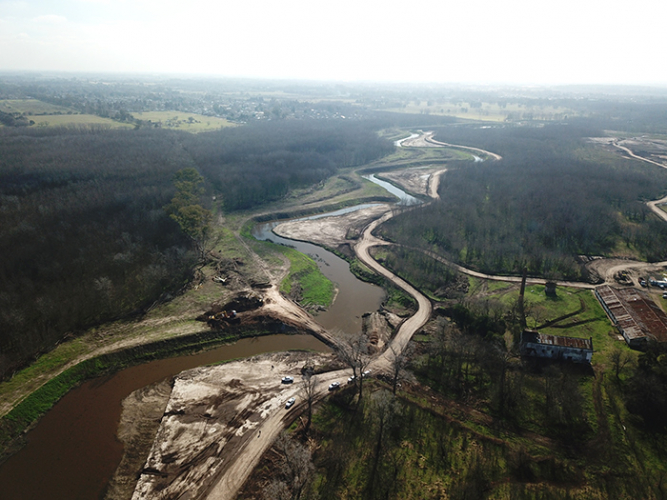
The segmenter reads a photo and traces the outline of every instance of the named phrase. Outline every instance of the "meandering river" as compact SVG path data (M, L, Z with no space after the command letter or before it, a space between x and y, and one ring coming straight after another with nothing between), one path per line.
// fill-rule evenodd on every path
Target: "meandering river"
M55 500L92 499L100 497L122 457L122 444L115 438L120 417L122 400L137 389L175 375L184 370L224 360L249 357L261 353L294 349L328 350L326 346L313 337L298 335L273 335L251 339L244 339L233 344L195 355L160 360L125 369L113 375L92 380L71 391L52 408L26 436L28 445L0 466L0 498L28 500ZM338 329L351 333L361 331L361 314L379 309L385 293L380 287L359 281L349 270L349 265L344 260L316 245L287 239L273 234L272 230L279 222L258 225L254 233L257 238L295 247L299 251L313 257L323 274L337 285L338 295L330 308L317 315L316 320L327 329ZM383 186L401 199L403 204L419 203L420 201L385 181L369 176L369 180ZM340 215L369 206L359 205L334 212L316 215L309 218Z

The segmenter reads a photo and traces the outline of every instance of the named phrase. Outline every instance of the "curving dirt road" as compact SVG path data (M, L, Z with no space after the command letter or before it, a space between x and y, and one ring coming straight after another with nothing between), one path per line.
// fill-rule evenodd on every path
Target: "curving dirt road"
M479 148L451 144L438 141L433 139L434 132L427 132L423 134L423 138L425 142L436 146L457 148L460 149L464 149L481 153L490 157L496 160L502 160L502 156Z
M212 487L206 499L215 500L229 500L233 499L264 453L272 444L286 424L292 420L291 415L279 410L271 414L254 429L259 437L255 439L248 439L245 445L222 471L217 481ZM359 259L366 265L388 279L414 297L418 305L418 311L411 317L402 323L392 342L395 353L404 350L411 338L429 319L432 311L431 301L409 284L383 267L370 256L369 249L374 246L389 244L371 234L377 226L392 217L393 213L389 211L366 227L355 247L355 252ZM271 295L270 307L282 308L286 306L295 319L305 321L311 329L330 339L332 344L336 341L306 313L295 304L287 300L276 290ZM344 382L351 374L351 370L340 370L317 375L319 382L316 399L323 399L328 393L328 384L334 381ZM390 370L393 353L388 349L369 364L369 368L376 373ZM437 191L437 181L429 179L430 192ZM444 169L431 175L438 177ZM294 410L300 409L298 404Z
M628 147L620 145L616 139L610 144L628 154L632 158L652 164L667 169L667 166L663 164L647 158L637 155L631 150ZM657 206L667 203L667 196L657 200L647 202L647 206L659 217L663 220L667 222L667 213Z
M228 461L215 483L210 488L206 498L220 500L233 498L259 461L262 455L271 445L285 425L293 420L294 412L287 413L279 410L272 412L253 429L252 439L246 438L233 457L225 457ZM367 266L407 292L417 300L418 311L401 325L392 342L395 351L402 351L407 345L412 337L428 320L432 311L431 302L422 294L408 283L379 264L371 257L369 251L371 247L392 244L373 236L372 231L394 215L389 211L366 227L354 248L355 254ZM275 288L270 291L266 307L279 309L296 323L304 325L331 343L335 343L335 339L331 336L309 315L296 304L285 298ZM500 155L477 148L447 144L432 139L433 133L428 132L416 137L412 136L399 142L399 146L418 141L422 147L455 147L480 153L496 160L503 159ZM339 370L318 375L319 384L316 399L323 399L328 393L327 388L329 383L333 381L343 382L350 374L350 370ZM452 263L434 253L425 251L431 257L455 268L460 272L480 278L511 282L521 282L521 277L495 276L473 271ZM370 366L375 373L389 369L391 365L391 350L387 349L384 353L373 360ZM437 198L440 178L447 169L443 169L432 174L428 182L428 193L431 198ZM588 289L596 288L594 284L558 281L558 285ZM527 283L536 284L545 284L546 279L530 278ZM646 263L628 263L617 265L617 268L646 265ZM295 386L284 393L285 397L297 394L298 390ZM667 201L667 197L651 203L657 204L663 201ZM663 219L667 221L667 214L661 211ZM299 410L301 404L297 403L295 410ZM654 162L637 157L650 163ZM607 277L614 275L607 272ZM661 265L667 263L655 263Z
M360 240L354 248L355 253L364 264L407 292L417 301L418 307L417 312L402 324L391 343L394 352L398 353L403 351L416 331L420 329L429 319L432 311L431 301L408 283L385 268L372 258L369 252L371 247L390 244L372 235L373 230L380 224L392 217L392 213L388 212L381 218L370 224L364 231ZM382 371L389 368L391 359L387 356L391 349L386 349L384 353L371 363L371 367L376 371Z

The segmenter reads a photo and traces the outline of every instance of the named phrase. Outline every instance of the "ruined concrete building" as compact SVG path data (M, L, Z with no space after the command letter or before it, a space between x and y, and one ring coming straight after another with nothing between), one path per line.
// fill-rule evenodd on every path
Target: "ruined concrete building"
M522 333L521 344L521 355L528 357L535 357L580 363L590 363L593 352L593 345L592 338L586 339L542 334L536 331L530 330L526 330Z
M667 342L667 316L645 291L634 288L615 288L605 285L596 288L595 293L602 306L629 346L635 348L640 348L650 340L661 342Z

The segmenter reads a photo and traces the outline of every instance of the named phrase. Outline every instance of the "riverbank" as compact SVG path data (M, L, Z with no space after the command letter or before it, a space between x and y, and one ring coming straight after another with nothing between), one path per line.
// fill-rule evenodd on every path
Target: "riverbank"
M213 348L245 338L274 334L285 327L281 323L273 328L264 330L238 329L223 331L206 331L138 346L88 359L62 372L27 397L11 411L0 419L0 464L25 444L23 440L26 431L59 400L73 388L88 380L113 373L125 368L153 360L185 355Z

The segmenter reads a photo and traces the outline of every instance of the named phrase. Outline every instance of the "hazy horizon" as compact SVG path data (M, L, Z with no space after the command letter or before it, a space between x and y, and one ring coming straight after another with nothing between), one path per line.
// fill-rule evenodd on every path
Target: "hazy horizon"
M277 2L255 0L239 3L193 0L184 5L173 0L42 0L26 1L0 0L0 71L24 71L182 75L217 77L356 82L555 85L624 85L667 86L667 72L660 53L664 45L660 23L667 15L667 5L645 0L634 1L630 12L596 0L583 4L574 1L542 2L473 0L463 5L428 0L413 8L398 2L344 0L324 5L300 0Z

